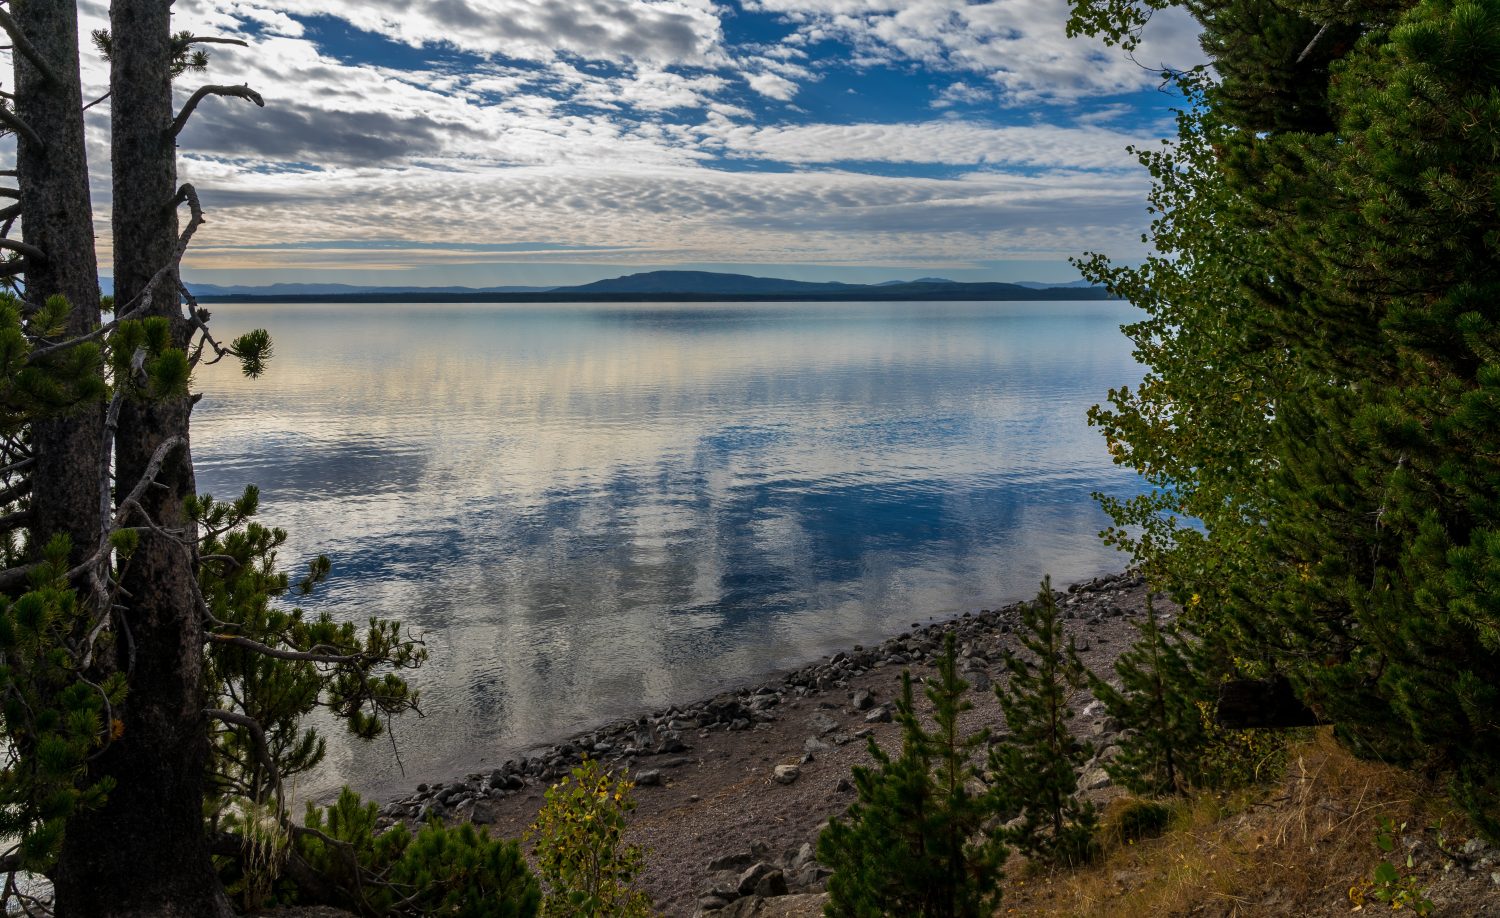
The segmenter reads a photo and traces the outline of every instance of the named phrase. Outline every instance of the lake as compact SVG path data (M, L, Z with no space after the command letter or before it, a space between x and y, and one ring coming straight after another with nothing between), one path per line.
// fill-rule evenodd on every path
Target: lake
M333 728L324 771L296 792L319 797L347 780L366 793L387 794L503 761L533 744L625 715L698 697L936 617L948 617L1032 595L1044 573L1062 584L1122 568L1125 559L1096 538L1107 522L1090 493L1134 494L1143 486L1134 473L1115 467L1084 413L1110 389L1142 376L1118 325L1139 315L1124 303L916 303L467 305L225 304L212 307L221 341L255 326L270 329L276 351L264 378L247 381L228 363L200 372L193 441L200 490L228 498L252 482L262 487L262 521L291 532L281 558L296 573L319 551L333 559L333 576L304 606L360 621L372 615L400 618L424 636L432 658L414 677L426 716L400 719L394 732L404 777L388 740L352 744Z

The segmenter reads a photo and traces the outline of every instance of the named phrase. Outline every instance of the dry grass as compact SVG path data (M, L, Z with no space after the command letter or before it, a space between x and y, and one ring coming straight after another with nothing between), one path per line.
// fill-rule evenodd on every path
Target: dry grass
M1175 803L1171 829L1161 837L1132 844L1113 842L1101 863L1077 873L1026 877L1023 871L1011 870L1000 914L1125 918L1155 916L1286 916L1343 915L1355 910L1349 890L1362 887L1381 856L1373 841L1380 816L1408 826L1407 838L1417 839L1427 827L1442 824L1450 834L1465 829L1440 792L1404 770L1352 758L1324 730L1292 748L1283 780L1266 791L1236 795L1203 795ZM1419 855L1433 853L1411 869L1425 885L1442 874L1440 858L1430 843L1416 849ZM1106 823L1126 802L1121 798L1106 809ZM1383 903L1372 903L1365 910L1388 909Z

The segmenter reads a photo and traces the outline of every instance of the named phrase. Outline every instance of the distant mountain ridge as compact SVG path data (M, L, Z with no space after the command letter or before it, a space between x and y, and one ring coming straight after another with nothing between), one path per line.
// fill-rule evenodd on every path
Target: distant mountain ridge
M802 281L718 272L666 270L636 273L580 285L553 287L506 286L478 288L458 286L433 287L279 283L261 286L188 283L195 297L208 302L601 302L666 301L782 301L803 299L825 301L890 300L966 300L1107 299L1106 291L1083 282L1052 286L1032 283L960 282L933 277L868 284Z

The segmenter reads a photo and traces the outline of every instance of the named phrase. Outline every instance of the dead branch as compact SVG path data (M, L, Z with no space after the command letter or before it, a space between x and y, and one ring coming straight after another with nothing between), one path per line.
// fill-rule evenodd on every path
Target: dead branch
M26 564L0 571L0 592L8 592L26 583L32 574L41 565L40 561Z
M37 132L27 123L8 108L0 105L0 123L22 136L29 142L42 150L46 150L46 144Z
M207 632L204 637L206 642L239 647L266 656L279 659L328 664L352 664L366 661L364 655L342 655L319 652L318 648L308 651L297 651L273 647L245 637L212 632Z
M35 261L46 261L46 255L41 249L26 243L11 239L0 237L0 249L15 251Z
M31 513L29 509L24 509L0 516L0 532L7 532L24 526L31 518Z
M242 47L248 47L248 43L245 40L233 38L209 36L198 36L188 36L182 43L183 45L200 44L217 44L234 45Z
M282 784L278 768L272 754L262 725L253 718L240 713L211 708L203 710L205 715L229 724L245 728L253 737L258 757L266 769L276 796L276 810L279 821L285 810Z
M32 481L28 478L15 484L0 490L0 507L11 503L30 492L32 488Z
M196 90L184 105L170 127L170 133L174 138L182 131L191 115L201 101L209 95L247 99L260 107L264 107L264 101L260 94L246 86L212 85L203 86Z
M83 105L80 111L87 111L97 105L109 99L112 93L112 90L105 92L103 95L96 99Z
M43 76L47 82L58 82L58 76L50 63L30 41L8 11L0 6L0 26L11 38L14 48L22 54Z

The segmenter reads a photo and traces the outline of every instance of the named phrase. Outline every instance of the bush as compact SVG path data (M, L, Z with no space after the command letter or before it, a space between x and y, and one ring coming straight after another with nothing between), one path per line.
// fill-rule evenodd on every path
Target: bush
M644 918L651 914L651 902L644 892L632 887L643 866L644 854L639 846L622 844L626 814L636 807L630 793L634 785L623 778L616 780L604 772L597 761L585 759L570 776L547 790L546 802L531 830L538 866L547 890L543 911L550 918Z
M1168 830L1173 818L1173 809L1163 803L1147 800L1134 799L1126 801L1106 824L1111 834L1118 837L1121 842L1127 843L1160 836Z
M525 863L516 841L491 839L467 823L448 828L434 819L413 835L401 824L376 835L377 807L346 787L333 805L321 809L308 804L306 830L296 833L296 853L307 865L331 883L340 904L364 914L415 916L443 915L458 918L537 918L541 901L540 885Z

